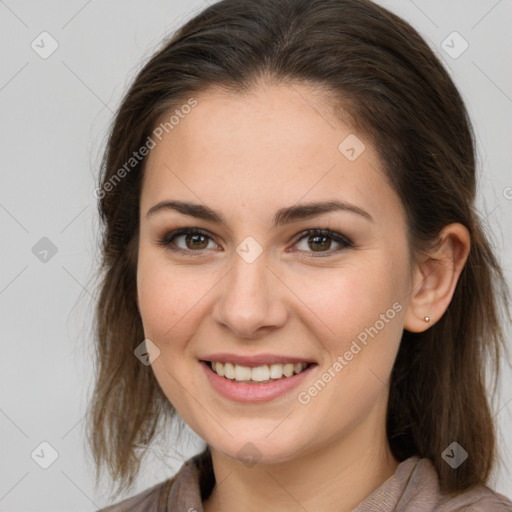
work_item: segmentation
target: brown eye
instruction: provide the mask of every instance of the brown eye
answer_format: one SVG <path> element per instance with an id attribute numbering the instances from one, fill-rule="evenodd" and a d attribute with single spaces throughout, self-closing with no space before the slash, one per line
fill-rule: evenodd
<path id="1" fill-rule="evenodd" d="M 311 229 L 300 233 L 300 238 L 295 245 L 305 244 L 305 246 L 299 248 L 299 252 L 308 253 L 312 256 L 328 256 L 350 247 L 354 246 L 350 240 L 339 233 L 324 229 Z M 214 243 L 212 237 L 207 233 L 197 229 L 189 228 L 184 228 L 166 234 L 166 235 L 157 242 L 172 251 L 187 254 L 201 255 L 205 249 L 208 249 L 209 242 Z M 337 248 L 332 249 L 332 243 L 338 244 Z"/>
<path id="2" fill-rule="evenodd" d="M 331 247 L 332 240 L 327 237 L 323 235 L 316 235 L 308 238 L 308 245 L 312 250 L 317 251 L 317 249 L 322 251 L 323 249 L 327 250 Z"/>
<path id="3" fill-rule="evenodd" d="M 327 253 L 327 255 L 338 252 L 345 248 L 352 247 L 353 243 L 347 238 L 338 233 L 323 229 L 313 229 L 300 233 L 301 237 L 296 244 L 300 245 L 304 239 L 306 245 L 298 248 L 300 251 L 314 253 Z M 330 250 L 334 241 L 340 247 Z"/>
<path id="4" fill-rule="evenodd" d="M 200 252 L 203 250 L 208 248 L 208 243 L 213 240 L 209 235 L 197 229 L 185 228 L 166 234 L 158 243 L 161 245 L 166 246 L 169 250 L 186 253 L 196 252 Z"/>
<path id="5" fill-rule="evenodd" d="M 188 249 L 203 249 L 207 247 L 208 243 L 207 239 L 204 235 L 200 234 L 186 234 L 181 236 L 185 237 L 185 243 Z M 180 238 L 179 236 L 175 238 Z"/>

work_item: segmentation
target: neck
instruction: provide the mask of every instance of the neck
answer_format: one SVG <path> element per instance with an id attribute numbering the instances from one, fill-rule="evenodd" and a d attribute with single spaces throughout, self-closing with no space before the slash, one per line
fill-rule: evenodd
<path id="1" fill-rule="evenodd" d="M 248 467 L 239 461 L 228 458 L 211 447 L 212 459 L 216 483 L 211 495 L 203 502 L 204 512 L 217 512 L 222 510 L 241 511 L 256 511 L 270 509 L 282 512 L 312 510 L 321 510 L 325 512 L 348 512 L 352 510 L 395 472 L 398 464 L 390 452 L 384 429 L 376 431 L 376 419 L 367 418 L 365 422 L 345 436 L 319 448 L 303 452 L 301 456 L 275 464 L 258 464 Z"/>

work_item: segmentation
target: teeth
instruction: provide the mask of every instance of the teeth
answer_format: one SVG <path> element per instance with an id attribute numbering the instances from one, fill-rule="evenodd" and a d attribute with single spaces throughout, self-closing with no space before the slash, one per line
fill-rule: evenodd
<path id="1" fill-rule="evenodd" d="M 228 378 L 229 379 L 235 379 L 235 369 L 234 365 L 230 363 L 223 364 L 224 368 L 224 377 Z M 222 366 L 222 363 L 217 363 L 217 365 Z"/>
<path id="2" fill-rule="evenodd" d="M 264 365 L 255 367 L 251 367 L 238 365 L 233 365 L 232 363 L 212 362 L 211 365 L 213 371 L 222 376 L 231 380 L 242 381 L 246 381 L 265 382 L 271 379 L 280 379 L 284 377 L 290 377 L 303 371 L 308 366 L 307 363 L 295 363 Z"/>
<path id="3" fill-rule="evenodd" d="M 225 373 L 224 366 L 222 363 L 214 363 L 216 362 L 212 363 L 214 371 L 220 376 L 224 376 Z"/>
<path id="4" fill-rule="evenodd" d="M 287 377 L 291 377 L 294 373 L 294 364 L 290 363 L 283 365 L 283 374 Z"/>
<path id="5" fill-rule="evenodd" d="M 234 370 L 235 380 L 239 381 L 246 380 L 250 380 L 251 378 L 251 368 L 243 366 L 235 365 Z"/>
<path id="6" fill-rule="evenodd" d="M 283 365 L 277 364 L 272 364 L 274 365 L 270 365 L 270 378 L 281 378 L 283 374 Z"/>
<path id="7" fill-rule="evenodd" d="M 244 380 L 252 380 L 262 382 L 260 381 L 265 381 L 270 379 L 270 370 L 267 364 L 263 366 L 259 366 L 251 369 L 248 368 L 248 372 L 249 376 Z"/>

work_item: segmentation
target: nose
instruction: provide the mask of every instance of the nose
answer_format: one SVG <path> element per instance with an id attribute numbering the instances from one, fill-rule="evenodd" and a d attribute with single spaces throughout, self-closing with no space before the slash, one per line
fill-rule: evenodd
<path id="1" fill-rule="evenodd" d="M 268 266 L 264 251 L 255 261 L 249 263 L 236 253 L 233 266 L 224 278 L 217 289 L 218 296 L 213 311 L 214 320 L 237 337 L 247 339 L 257 339 L 283 326 L 288 314 L 286 307 L 286 288 L 276 276 L 275 271 Z"/>

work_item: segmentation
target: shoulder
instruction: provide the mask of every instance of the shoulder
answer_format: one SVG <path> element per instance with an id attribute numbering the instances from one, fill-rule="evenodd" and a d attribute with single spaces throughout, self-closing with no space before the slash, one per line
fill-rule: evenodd
<path id="1" fill-rule="evenodd" d="M 512 512 L 512 503 L 508 498 L 501 494 L 496 492 L 484 485 L 481 485 L 451 497 L 447 497 L 442 500 L 439 507 L 439 512 L 485 512 L 489 511 L 498 512 Z"/>
<path id="2" fill-rule="evenodd" d="M 505 496 L 494 491 L 486 485 L 480 485 L 458 493 L 447 494 L 440 492 L 438 477 L 433 465 L 428 459 L 421 459 L 417 461 L 414 473 L 417 478 L 410 478 L 407 490 L 404 494 L 410 496 L 415 494 L 417 499 L 424 499 L 425 502 L 435 503 L 435 512 L 486 512 L 490 511 L 497 512 L 512 512 L 512 502 Z"/>
<path id="3" fill-rule="evenodd" d="M 201 509 L 202 499 L 208 495 L 215 483 L 210 452 L 208 446 L 204 451 L 190 458 L 184 462 L 179 470 L 174 476 L 154 485 L 140 493 L 97 511 L 98 512 L 168 512 L 179 510 Z"/>
<path id="4" fill-rule="evenodd" d="M 512 503 L 504 496 L 495 492 L 486 486 L 482 485 L 456 493 L 445 493 L 441 491 L 437 472 L 430 460 L 414 456 L 400 463 L 394 474 L 359 505 L 354 512 L 374 512 L 378 511 L 413 512 L 512 512 Z"/>
<path id="5" fill-rule="evenodd" d="M 97 511 L 98 512 L 158 512 L 167 510 L 167 498 L 170 492 L 172 485 L 176 479 L 176 475 L 147 489 L 133 496 Z"/>

